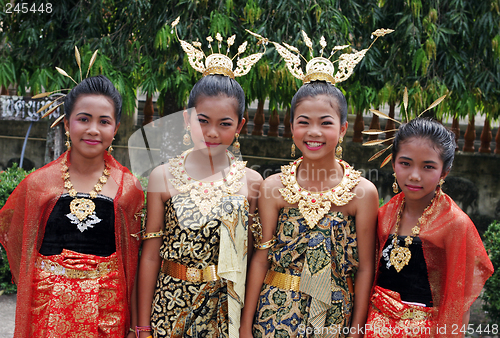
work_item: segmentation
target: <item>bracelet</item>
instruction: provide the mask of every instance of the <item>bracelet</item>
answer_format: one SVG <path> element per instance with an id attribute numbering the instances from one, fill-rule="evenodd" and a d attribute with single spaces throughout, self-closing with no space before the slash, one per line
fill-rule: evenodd
<path id="1" fill-rule="evenodd" d="M 158 232 L 150 233 L 145 233 L 142 235 L 142 239 L 144 240 L 154 238 L 162 237 L 164 234 L 163 230 Z"/>
<path id="2" fill-rule="evenodd" d="M 275 236 L 272 236 L 274 237 L 270 240 L 266 242 L 260 244 L 256 244 L 253 246 L 257 249 L 263 250 L 266 249 L 273 247 L 276 244 L 277 240 Z"/>
<path id="3" fill-rule="evenodd" d="M 136 326 L 135 329 L 136 337 L 138 338 L 139 336 L 139 332 L 150 332 L 151 330 L 151 326 Z"/>

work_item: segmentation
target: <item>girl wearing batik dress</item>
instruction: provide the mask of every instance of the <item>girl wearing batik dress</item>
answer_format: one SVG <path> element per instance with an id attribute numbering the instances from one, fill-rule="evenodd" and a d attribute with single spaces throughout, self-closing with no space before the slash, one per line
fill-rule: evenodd
<path id="1" fill-rule="evenodd" d="M 241 312 L 243 306 L 247 263 L 247 248 L 249 213 L 256 209 L 257 195 L 262 178 L 257 172 L 245 167 L 246 162 L 240 161 L 228 148 L 243 126 L 244 94 L 240 85 L 231 76 L 211 74 L 203 77 L 191 90 L 187 111 L 183 112 L 186 129 L 186 141 L 192 139 L 193 147 L 152 171 L 149 181 L 147 200 L 148 215 L 139 272 L 139 325 L 137 329 L 138 337 L 237 337 Z"/>
<path id="2" fill-rule="evenodd" d="M 135 178 L 128 169 L 120 165 L 107 151 L 118 129 L 121 111 L 121 97 L 111 82 L 102 75 L 85 79 L 66 95 L 64 125 L 71 148 L 57 159 L 26 177 L 14 191 L 0 212 L 0 242 L 6 248 L 13 277 L 18 286 L 15 337 L 104 337 L 123 338 L 130 333 L 130 327 L 136 325 L 136 318 L 130 313 L 138 257 L 139 241 L 130 236 L 140 230 L 141 212 L 144 201 L 144 195 Z"/>
<path id="3" fill-rule="evenodd" d="M 242 337 L 291 337 L 318 335 L 335 337 L 362 336 L 359 330 L 365 323 L 371 283 L 374 269 L 374 242 L 378 195 L 374 185 L 365 179 L 346 162 L 336 157 L 336 148 L 341 142 L 347 130 L 347 102 L 341 91 L 331 84 L 323 81 L 312 81 L 301 87 L 291 102 L 291 123 L 294 144 L 304 156 L 282 167 L 282 173 L 270 176 L 262 184 L 258 203 L 260 220 L 262 224 L 262 239 L 253 255 L 247 282 L 247 295 L 240 332 Z"/>
<path id="4" fill-rule="evenodd" d="M 440 187 L 450 171 L 454 157 L 455 147 L 454 135 L 438 122 L 429 119 L 417 118 L 401 126 L 397 132 L 392 149 L 392 164 L 395 174 L 394 190 L 397 194 L 398 184 L 402 191 L 379 210 L 378 216 L 377 269 L 367 325 L 366 337 L 461 337 L 468 328 L 470 306 L 480 293 L 485 282 L 494 271 L 474 224 L 468 217 Z"/>

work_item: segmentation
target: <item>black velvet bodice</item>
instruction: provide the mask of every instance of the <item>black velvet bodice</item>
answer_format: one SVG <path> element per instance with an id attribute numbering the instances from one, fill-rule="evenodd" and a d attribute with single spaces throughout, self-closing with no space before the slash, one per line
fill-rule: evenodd
<path id="1" fill-rule="evenodd" d="M 397 272 L 394 266 L 386 267 L 390 256 L 390 250 L 386 252 L 386 257 L 382 256 L 380 260 L 379 276 L 377 281 L 377 285 L 383 288 L 398 292 L 403 301 L 422 303 L 429 307 L 433 307 L 432 296 L 430 286 L 428 279 L 428 274 L 423 252 L 421 238 L 415 237 L 412 244 L 409 247 L 411 254 L 411 258 L 408 265 L 404 266 L 400 272 Z M 391 233 L 383 248 L 385 249 L 393 242 L 393 236 Z M 398 246 L 404 246 L 404 240 L 406 236 L 398 236 Z"/>
<path id="2" fill-rule="evenodd" d="M 114 222 L 114 200 L 102 194 L 91 200 L 95 203 L 95 214 L 101 221 L 82 231 L 78 228 L 67 215 L 71 213 L 70 208 L 70 203 L 74 198 L 66 194 L 61 195 L 48 219 L 42 244 L 39 253 L 46 256 L 60 254 L 64 248 L 80 253 L 106 257 L 112 254 L 116 251 Z M 78 193 L 76 198 L 90 198 L 88 194 Z"/>

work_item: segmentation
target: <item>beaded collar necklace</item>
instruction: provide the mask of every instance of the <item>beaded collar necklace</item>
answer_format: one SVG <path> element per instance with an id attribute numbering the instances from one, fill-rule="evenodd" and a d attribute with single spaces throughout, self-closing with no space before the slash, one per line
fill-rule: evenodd
<path id="1" fill-rule="evenodd" d="M 187 156 L 193 151 L 193 147 L 178 156 L 169 160 L 170 165 L 169 170 L 174 178 L 170 180 L 175 189 L 182 193 L 189 192 L 191 197 L 203 216 L 205 216 L 216 206 L 220 203 L 223 194 L 233 194 L 239 191 L 244 184 L 240 179 L 244 176 L 245 172 L 246 161 L 238 161 L 233 154 L 226 150 L 226 154 L 229 160 L 229 173 L 222 179 L 214 181 L 203 181 L 197 180 L 189 176 L 185 168 L 185 163 Z"/>
<path id="2" fill-rule="evenodd" d="M 314 228 L 319 221 L 329 212 L 332 203 L 337 206 L 342 206 L 348 203 L 356 194 L 350 191 L 359 183 L 360 172 L 353 169 L 349 164 L 342 160 L 337 160 L 344 170 L 344 174 L 342 179 L 338 185 L 330 189 L 319 192 L 311 192 L 301 187 L 298 183 L 296 177 L 297 169 L 303 160 L 303 156 L 289 165 L 282 166 L 281 180 L 284 188 L 278 189 L 285 201 L 291 204 L 298 203 L 298 208 L 308 224 L 309 228 Z"/>

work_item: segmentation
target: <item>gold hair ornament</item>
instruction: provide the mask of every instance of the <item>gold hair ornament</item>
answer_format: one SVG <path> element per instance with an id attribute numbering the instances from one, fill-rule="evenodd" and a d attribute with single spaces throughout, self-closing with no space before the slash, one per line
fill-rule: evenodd
<path id="1" fill-rule="evenodd" d="M 265 53 L 268 40 L 257 34 L 251 32 L 247 30 L 250 34 L 258 38 L 260 44 L 264 47 L 264 51 L 260 53 L 256 53 L 240 59 L 240 55 L 245 52 L 248 42 L 246 41 L 238 47 L 237 53 L 231 58 L 228 55 L 231 47 L 234 43 L 236 35 L 233 35 L 227 39 L 226 55 L 221 53 L 223 39 L 220 33 L 217 33 L 215 38 L 218 44 L 218 51 L 216 54 L 212 47 L 213 38 L 209 35 L 206 39 L 208 42 L 208 47 L 211 51 L 211 54 L 207 56 L 202 49 L 202 43 L 194 40 L 191 44 L 179 38 L 176 27 L 180 20 L 179 16 L 171 25 L 175 30 L 176 35 L 181 44 L 181 47 L 188 56 L 188 60 L 190 64 L 196 71 L 201 72 L 204 76 L 212 74 L 217 74 L 226 76 L 233 78 L 245 75 L 249 72 L 251 68 Z M 237 58 L 237 66 L 233 71 L 233 60 Z"/>
<path id="2" fill-rule="evenodd" d="M 406 86 L 404 90 L 403 101 L 403 105 L 406 119 L 406 123 L 410 122 L 410 121 L 407 109 L 408 105 L 408 91 Z M 376 129 L 372 129 L 362 132 L 363 134 L 370 135 L 377 135 L 390 132 L 397 132 L 398 128 L 384 131 Z M 372 113 L 378 116 L 383 119 L 387 119 L 391 120 L 400 125 L 403 123 L 375 109 L 369 109 Z M 424 113 L 440 104 L 446 97 L 448 95 L 443 95 L 432 103 L 432 104 L 418 115 L 417 118 L 421 117 Z M 393 140 L 395 136 L 381 140 L 373 140 L 363 143 L 363 146 L 372 146 L 377 145 Z M 391 143 L 390 145 L 374 154 L 368 161 L 374 160 L 382 155 L 388 149 L 392 148 L 393 144 Z M 391 161 L 392 157 L 392 152 L 382 161 L 381 168 Z"/>
<path id="3" fill-rule="evenodd" d="M 58 103 L 55 107 L 51 108 L 41 116 L 44 118 L 51 114 L 64 104 L 64 102 L 60 103 L 57 102 L 66 97 L 67 94 L 62 94 L 61 92 L 61 96 L 40 108 L 36 113 L 40 113 L 52 106 L 53 104 Z M 81 58 L 80 53 L 77 47 L 75 45 L 75 58 L 79 68 L 80 76 L 80 81 L 83 81 L 81 63 Z M 61 89 L 56 91 L 41 93 L 36 95 L 31 98 L 36 99 L 43 98 L 58 92 L 66 91 L 70 91 L 72 89 Z M 98 49 L 92 55 L 86 75 L 86 79 L 88 77 L 90 70 L 93 65 L 97 57 Z M 65 71 L 59 67 L 55 67 L 58 72 L 62 75 L 69 78 L 77 85 L 79 84 Z M 65 115 L 66 114 L 62 114 L 52 123 L 51 128 L 56 126 L 61 123 Z"/>
<path id="4" fill-rule="evenodd" d="M 389 29 L 378 29 L 371 34 L 376 37 L 367 49 L 341 54 L 337 60 L 333 62 L 330 60 L 337 51 L 351 47 L 348 45 L 334 46 L 328 58 L 323 57 L 323 52 L 327 45 L 326 39 L 322 36 L 320 40 L 321 51 L 319 57 L 314 57 L 313 53 L 312 42 L 306 33 L 302 30 L 303 39 L 306 45 L 309 49 L 310 58 L 309 62 L 304 56 L 302 56 L 297 48 L 286 43 L 283 43 L 284 47 L 279 43 L 271 41 L 280 55 L 285 61 L 288 69 L 293 76 L 303 81 L 304 84 L 314 81 L 325 81 L 334 84 L 342 82 L 346 80 L 352 75 L 353 69 L 363 58 L 368 51 L 379 37 L 392 33 L 395 30 Z M 301 67 L 301 58 L 307 61 L 305 75 Z M 336 74 L 334 63 L 338 63 Z"/>

